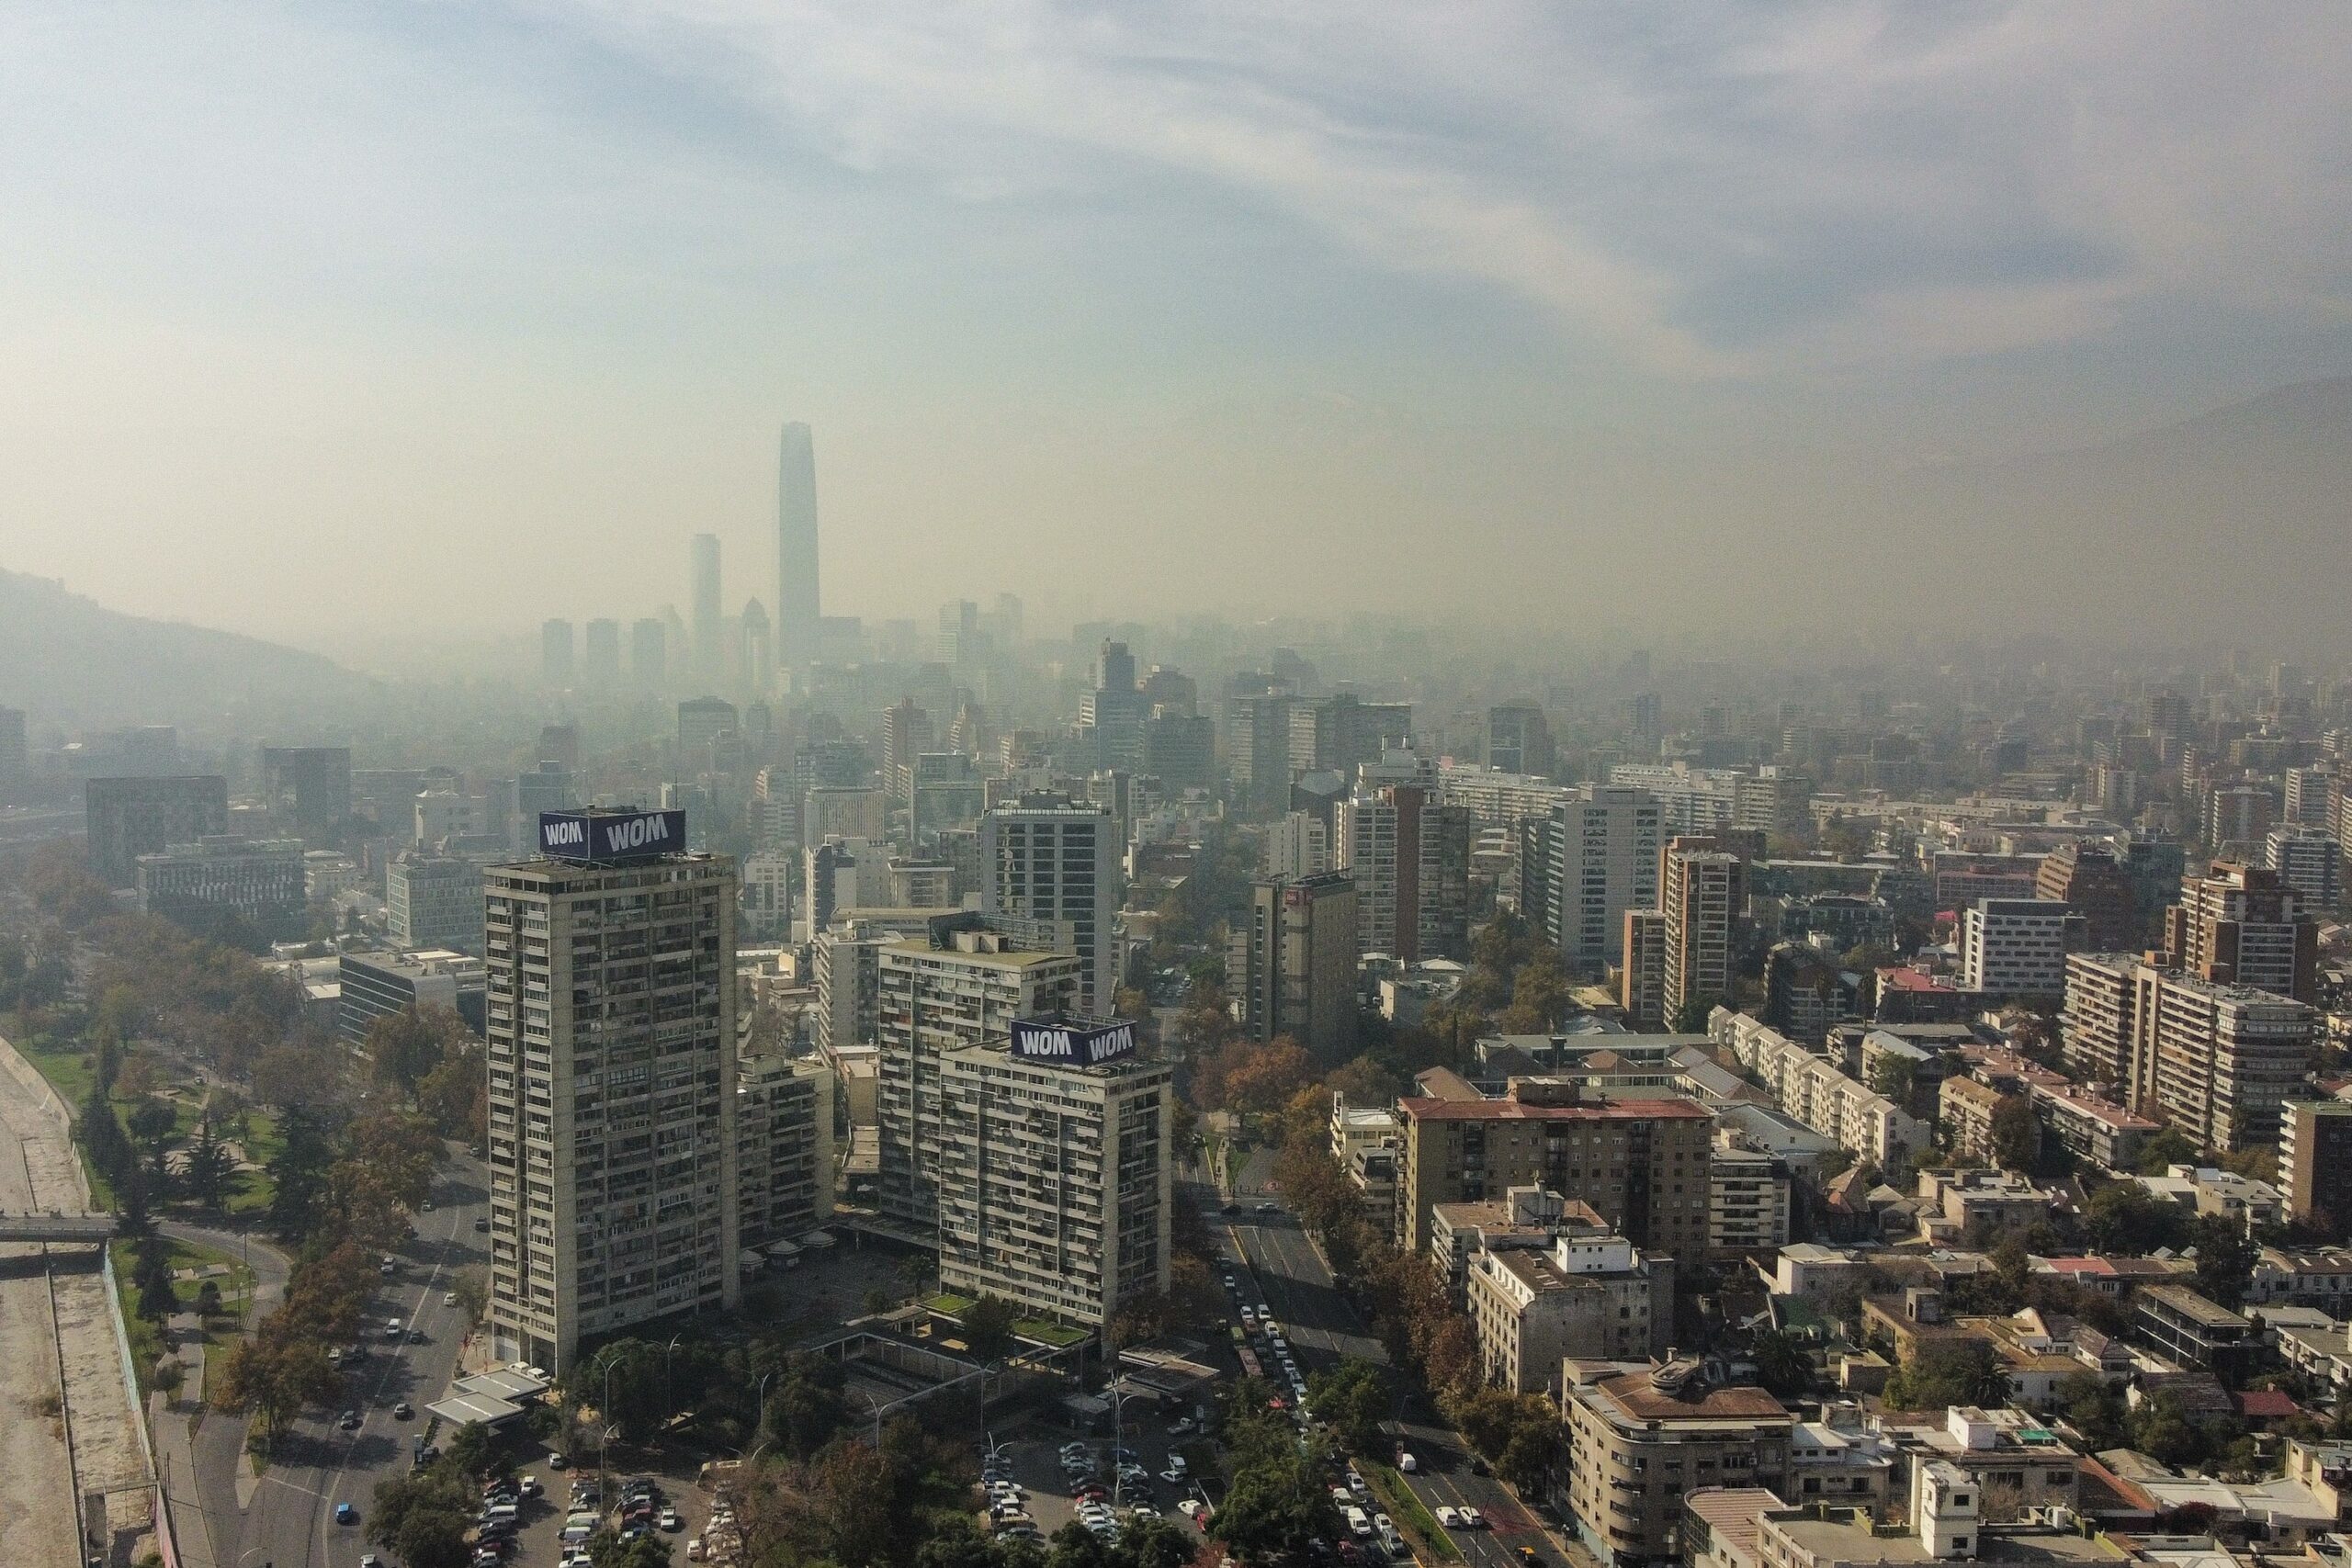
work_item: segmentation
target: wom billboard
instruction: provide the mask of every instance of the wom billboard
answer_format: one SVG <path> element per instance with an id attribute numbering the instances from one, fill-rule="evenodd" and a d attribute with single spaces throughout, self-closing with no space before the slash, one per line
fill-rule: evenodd
<path id="1" fill-rule="evenodd" d="M 1012 1025 L 1012 1055 L 1023 1059 L 1091 1066 L 1131 1054 L 1136 1049 L 1135 1026 L 1130 1022 L 1116 1022 L 1090 1027 L 1053 1021 L 1014 1021 Z"/>
<path id="2" fill-rule="evenodd" d="M 538 820 L 538 850 L 548 858 L 582 863 L 606 863 L 645 860 L 684 852 L 686 847 L 684 811 L 673 809 L 634 812 L 541 812 Z"/>

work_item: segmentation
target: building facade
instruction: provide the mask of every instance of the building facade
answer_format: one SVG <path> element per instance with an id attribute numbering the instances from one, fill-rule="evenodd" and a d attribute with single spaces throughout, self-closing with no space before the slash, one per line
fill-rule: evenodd
<path id="1" fill-rule="evenodd" d="M 387 868 L 387 906 L 390 940 L 401 948 L 449 948 L 467 953 L 481 953 L 484 938 L 483 904 L 484 872 L 481 864 L 463 859 L 420 854 L 411 852 L 397 855 Z"/>
<path id="2" fill-rule="evenodd" d="M 980 820 L 980 852 L 985 876 L 982 908 L 989 914 L 1066 923 L 1083 969 L 1076 1011 L 1108 1014 L 1117 984 L 1115 916 L 1120 904 L 1119 868 L 1121 851 L 1113 817 L 1101 807 L 1075 803 L 1066 796 L 1027 795 L 989 811 Z"/>
<path id="3" fill-rule="evenodd" d="M 1359 922 L 1358 952 L 1387 953 L 1408 964 L 1428 958 L 1467 956 L 1471 818 L 1467 808 L 1444 805 L 1422 784 L 1366 784 L 1338 803 L 1332 839 L 1335 869 L 1347 874 L 1354 886 Z"/>
<path id="4" fill-rule="evenodd" d="M 215 835 L 139 856 L 134 873 L 141 911 L 196 925 L 222 914 L 233 914 L 266 939 L 282 940 L 299 935 L 306 923 L 307 875 L 301 840 L 250 840 L 230 835 Z"/>
<path id="5" fill-rule="evenodd" d="M 2278 1160 L 2280 1183 L 2289 1219 L 2320 1233 L 2326 1240 L 2341 1243 L 2352 1238 L 2352 1101 L 2300 1100 L 2287 1105 L 2281 1119 Z"/>
<path id="6" fill-rule="evenodd" d="M 736 1084 L 737 1204 L 739 1242 L 743 1249 L 797 1242 L 832 1219 L 834 1196 L 834 1075 L 822 1061 L 773 1053 L 739 1058 Z"/>
<path id="7" fill-rule="evenodd" d="M 1551 939 L 1573 969 L 1590 974 L 1622 961 L 1623 918 L 1627 910 L 1658 907 L 1658 857 L 1662 843 L 1662 817 L 1657 798 L 1642 789 L 1589 784 L 1554 804 L 1544 821 L 1527 828 L 1522 844 L 1521 911 Z"/>
<path id="8" fill-rule="evenodd" d="M 2180 901 L 2165 912 L 2165 952 L 2169 963 L 2193 977 L 2217 984 L 2250 987 L 2309 1003 L 2316 998 L 2317 926 L 2306 900 L 2275 871 L 2233 861 L 2215 860 L 2205 876 L 2184 876 Z"/>
<path id="9" fill-rule="evenodd" d="M 1663 1024 L 1673 1028 L 1702 1027 L 1706 1010 L 1730 998 L 1734 960 L 1734 925 L 1744 903 L 1744 861 L 1710 836 L 1678 836 L 1668 840 L 1660 852 L 1659 907 L 1665 929 L 1660 979 L 1660 1012 Z"/>
<path id="10" fill-rule="evenodd" d="M 1228 987 L 1239 1005 L 1242 1029 L 1249 1037 L 1263 1043 L 1286 1035 L 1320 1060 L 1340 1061 L 1352 1054 L 1356 1035 L 1359 921 L 1355 885 L 1348 874 L 1263 878 L 1253 885 L 1249 915 L 1229 940 Z"/>
<path id="11" fill-rule="evenodd" d="M 1961 934 L 1962 986 L 1970 991 L 2007 997 L 2059 997 L 2065 991 L 2066 954 L 2086 945 L 2087 921 L 2068 904 L 2040 898 L 2019 899 L 1980 899 L 1963 911 Z"/>
<path id="12" fill-rule="evenodd" d="M 1622 1362 L 1569 1362 L 1561 1399 L 1566 1443 L 1558 1497 L 1579 1541 L 1608 1568 L 1664 1568 L 1679 1561 L 1685 1492 L 1709 1486 L 1758 1487 L 1785 1494 L 1795 1416 L 1761 1388 L 1709 1387 L 1693 1361 L 1677 1361 L 1655 1367 Z"/>
<path id="13" fill-rule="evenodd" d="M 228 833 L 227 784 L 220 775 L 168 777 L 98 777 L 85 784 L 85 829 L 88 863 L 92 874 L 115 888 L 135 887 L 139 856 Z"/>

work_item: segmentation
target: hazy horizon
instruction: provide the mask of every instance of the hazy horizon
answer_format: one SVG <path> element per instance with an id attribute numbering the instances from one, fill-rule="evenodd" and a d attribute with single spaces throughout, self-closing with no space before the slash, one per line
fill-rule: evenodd
<path id="1" fill-rule="evenodd" d="M 632 618 L 685 600 L 687 539 L 721 537 L 727 609 L 774 599 L 775 442 L 786 419 L 814 427 L 828 614 L 925 618 L 942 600 L 1017 592 L 1045 616 L 1391 613 L 1664 634 L 1754 613 L 1949 625 L 1985 615 L 1937 594 L 1937 573 L 1967 571 L 2018 627 L 2124 633 L 2188 602 L 2210 617 L 2322 617 L 2352 570 L 2336 442 L 2246 460 L 2278 483 L 2176 499 L 2168 480 L 2069 472 L 2018 498 L 2002 464 L 2161 430 L 2278 389 L 2352 373 L 2344 92 L 2352 17 L 2335 7 L 2038 7 L 1363 8 L 1320 21 L 1267 8 L 844 7 L 616 1 L 575 6 L 81 7 L 0 18 L 0 341 L 16 373 L 0 397 L 0 568 L 57 579 L 109 606 L 347 654 L 395 639 L 514 640 L 548 616 Z M 2292 448 L 2293 417 L 2253 434 Z"/>

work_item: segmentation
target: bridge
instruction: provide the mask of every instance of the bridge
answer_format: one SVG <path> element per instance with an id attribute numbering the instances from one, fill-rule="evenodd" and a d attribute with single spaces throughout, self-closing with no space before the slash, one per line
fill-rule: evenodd
<path id="1" fill-rule="evenodd" d="M 0 1243 L 103 1244 L 116 1232 L 117 1220 L 110 1214 L 69 1215 L 50 1213 L 21 1214 L 0 1213 Z"/>

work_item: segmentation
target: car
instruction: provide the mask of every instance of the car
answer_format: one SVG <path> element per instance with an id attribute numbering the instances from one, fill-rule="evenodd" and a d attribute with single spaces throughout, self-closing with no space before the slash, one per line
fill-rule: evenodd
<path id="1" fill-rule="evenodd" d="M 570 1464 L 566 1454 L 559 1450 L 551 1450 L 548 1455 L 546 1463 L 550 1470 L 558 1472 L 565 1471 Z"/>
<path id="2" fill-rule="evenodd" d="M 389 1322 L 384 1331 L 383 1337 L 387 1341 L 397 1342 L 403 1337 L 403 1325 L 399 1319 L 393 1319 Z"/>
<path id="3" fill-rule="evenodd" d="M 1200 1423 L 1193 1417 L 1189 1416 L 1180 1417 L 1165 1429 L 1170 1437 L 1186 1435 L 1197 1429 Z"/>
<path id="4" fill-rule="evenodd" d="M 1451 1506 L 1440 1505 L 1434 1511 L 1438 1524 L 1442 1528 L 1450 1529 L 1462 1528 L 1462 1517 L 1456 1508 Z"/>
<path id="5" fill-rule="evenodd" d="M 1399 1450 L 1397 1468 L 1401 1472 L 1410 1474 L 1418 1472 L 1418 1461 L 1415 1456 L 1408 1451 Z"/>
<path id="6" fill-rule="evenodd" d="M 377 1554 L 371 1552 L 363 1554 L 359 1560 L 358 1568 L 384 1568 L 383 1560 Z"/>
<path id="7" fill-rule="evenodd" d="M 1343 1509 L 1353 1505 L 1353 1499 L 1345 1487 L 1335 1484 L 1329 1488 L 1334 1506 Z"/>
<path id="8" fill-rule="evenodd" d="M 458 1298 L 456 1291 L 452 1290 L 444 1292 L 442 1298 L 444 1306 L 455 1306 L 458 1304 Z"/>
<path id="9" fill-rule="evenodd" d="M 477 1218 L 473 1223 L 473 1228 L 476 1233 L 486 1233 L 491 1229 L 490 1221 L 486 1218 Z"/>
<path id="10" fill-rule="evenodd" d="M 1170 1468 L 1159 1473 L 1159 1479 L 1170 1484 L 1181 1485 L 1190 1478 L 1186 1463 L 1181 1456 L 1171 1456 Z"/>
<path id="11" fill-rule="evenodd" d="M 686 1557 L 689 1562 L 699 1562 L 705 1561 L 706 1555 L 704 1538 L 699 1535 L 691 1539 L 687 1543 Z"/>
<path id="12" fill-rule="evenodd" d="M 1369 1495 L 1369 1486 L 1363 1476 L 1351 1467 L 1346 1472 L 1346 1483 L 1349 1489 L 1358 1496 Z"/>
<path id="13" fill-rule="evenodd" d="M 335 1503 L 334 1513 L 334 1521 L 339 1526 L 351 1526 L 357 1524 L 358 1515 L 355 1505 L 346 1501 Z"/>
<path id="14" fill-rule="evenodd" d="M 409 1343 L 414 1345 L 424 1345 L 429 1342 L 426 1334 L 421 1329 L 410 1329 L 407 1337 Z"/>
<path id="15" fill-rule="evenodd" d="M 1229 1291 L 1237 1288 L 1236 1277 L 1228 1272 L 1223 1276 L 1222 1283 Z"/>
<path id="16" fill-rule="evenodd" d="M 1539 1564 L 1542 1561 L 1538 1552 L 1531 1546 L 1522 1545 L 1518 1548 L 1518 1559 L 1523 1564 Z"/>
<path id="17" fill-rule="evenodd" d="M 519 1478 L 518 1488 L 523 1496 L 531 1497 L 540 1495 L 543 1490 L 542 1484 L 535 1475 L 526 1473 Z"/>
<path id="18" fill-rule="evenodd" d="M 1280 1212 L 1279 1205 L 1272 1201 L 1261 1201 L 1255 1205 L 1255 1212 L 1260 1214 L 1272 1214 Z"/>
<path id="19" fill-rule="evenodd" d="M 683 1520 L 673 1507 L 666 1507 L 662 1511 L 658 1523 L 661 1529 L 665 1532 L 675 1532 L 683 1529 Z"/>
<path id="20" fill-rule="evenodd" d="M 1269 1408 L 1277 1411 L 1287 1411 L 1290 1407 L 1289 1403 L 1280 1393 L 1270 1397 L 1268 1401 Z"/>
<path id="21" fill-rule="evenodd" d="M 1073 1494 L 1074 1498 L 1082 1501 L 1099 1501 L 1109 1496 L 1108 1489 L 1099 1482 L 1090 1482 L 1076 1488 Z"/>
<path id="22" fill-rule="evenodd" d="M 1459 1510 L 1463 1529 L 1484 1529 L 1485 1521 L 1479 1510 L 1464 1504 Z"/>
<path id="23" fill-rule="evenodd" d="M 1480 1456 L 1473 1452 L 1468 1460 L 1473 1474 L 1483 1477 L 1490 1475 L 1491 1472 L 1489 1464 Z"/>
<path id="24" fill-rule="evenodd" d="M 395 1403 L 391 1409 L 395 1418 L 401 1420 L 412 1419 L 414 1415 L 414 1407 L 409 1401 L 402 1400 Z"/>
<path id="25" fill-rule="evenodd" d="M 379 1265 L 379 1273 L 384 1277 L 390 1277 L 396 1272 L 396 1267 L 391 1259 L 386 1258 Z"/>
<path id="26" fill-rule="evenodd" d="M 327 1352 L 327 1359 L 331 1365 L 340 1366 L 344 1359 L 344 1352 L 339 1347 L 330 1348 Z"/>

